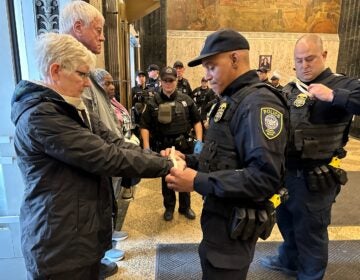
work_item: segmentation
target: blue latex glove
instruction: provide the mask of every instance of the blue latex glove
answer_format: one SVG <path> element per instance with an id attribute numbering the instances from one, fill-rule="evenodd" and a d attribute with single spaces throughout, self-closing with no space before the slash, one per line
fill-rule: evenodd
<path id="1" fill-rule="evenodd" d="M 203 142 L 199 141 L 196 141 L 195 146 L 194 144 L 194 149 L 193 153 L 196 154 L 200 154 L 202 150 L 203 146 Z"/>

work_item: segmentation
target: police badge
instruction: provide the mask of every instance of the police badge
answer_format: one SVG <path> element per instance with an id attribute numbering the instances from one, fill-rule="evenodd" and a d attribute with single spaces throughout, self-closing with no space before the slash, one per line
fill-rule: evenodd
<path id="1" fill-rule="evenodd" d="M 261 108 L 261 125 L 263 133 L 269 140 L 276 138 L 281 132 L 283 128 L 283 114 L 277 110 L 273 108 L 267 107 L 263 107 L 265 108 Z"/>
<path id="2" fill-rule="evenodd" d="M 220 121 L 228 105 L 226 102 L 222 102 L 224 103 L 221 103 L 214 117 L 214 121 L 216 122 Z"/>
<path id="3" fill-rule="evenodd" d="M 308 99 L 308 94 L 304 93 L 299 93 L 296 98 L 296 99 L 293 103 L 294 106 L 299 108 L 300 107 L 304 106 L 306 102 L 307 97 Z"/>

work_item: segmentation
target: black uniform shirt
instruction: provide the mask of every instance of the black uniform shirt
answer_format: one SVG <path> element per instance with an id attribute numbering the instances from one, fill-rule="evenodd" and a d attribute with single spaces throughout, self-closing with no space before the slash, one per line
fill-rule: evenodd
<path id="1" fill-rule="evenodd" d="M 202 120 L 206 120 L 207 113 L 213 103 L 208 103 L 211 101 L 215 99 L 216 98 L 216 94 L 214 92 L 211 88 L 207 87 L 205 89 L 201 87 L 197 87 L 192 93 L 192 97 L 201 115 L 202 119 Z"/>
<path id="2" fill-rule="evenodd" d="M 284 174 L 285 150 L 287 138 L 286 124 L 288 120 L 287 110 L 279 99 L 265 87 L 253 88 L 250 94 L 246 96 L 237 108 L 230 121 L 230 129 L 234 138 L 234 142 L 236 155 L 243 164 L 243 168 L 235 169 L 220 170 L 208 173 L 198 171 L 194 181 L 194 187 L 197 192 L 203 195 L 212 194 L 219 197 L 231 197 L 261 199 L 271 196 L 278 188 Z M 221 95 L 222 98 L 220 102 L 226 101 L 231 103 L 231 97 L 240 90 L 245 87 L 260 82 L 255 70 L 252 70 L 242 75 L 232 82 Z M 278 111 L 281 116 L 281 121 L 275 128 L 279 134 L 271 140 L 266 132 L 266 128 L 263 122 L 265 118 L 263 113 L 268 108 Z M 209 131 L 214 124 L 216 116 L 210 119 Z"/>
<path id="3" fill-rule="evenodd" d="M 146 84 L 146 88 L 147 87 L 149 92 L 153 93 L 158 92 L 160 92 L 161 88 L 161 85 L 160 80 L 158 77 L 157 79 L 149 78 Z"/>
<path id="4" fill-rule="evenodd" d="M 149 97 L 148 87 L 146 86 L 143 88 L 142 86 L 136 85 L 136 86 L 132 88 L 132 105 L 133 105 L 137 103 L 143 103 L 147 101 Z"/>
<path id="5" fill-rule="evenodd" d="M 185 94 L 190 96 L 192 92 L 192 90 L 190 84 L 188 80 L 184 78 L 180 79 L 182 80 L 178 79 L 177 86 L 177 91 L 180 93 Z"/>
<path id="6" fill-rule="evenodd" d="M 337 123 L 351 120 L 353 114 L 360 114 L 360 82 L 358 80 L 344 76 L 339 76 L 329 80 L 329 76 L 334 75 L 328 67 L 316 78 L 312 81 L 304 84 L 321 83 L 334 90 L 334 97 L 333 102 L 328 102 L 317 100 L 314 103 L 311 110 L 311 122 L 316 123 Z"/>

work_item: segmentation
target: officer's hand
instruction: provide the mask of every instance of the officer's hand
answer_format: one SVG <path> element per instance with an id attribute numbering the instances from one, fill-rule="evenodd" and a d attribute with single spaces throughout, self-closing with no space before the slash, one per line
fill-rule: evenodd
<path id="1" fill-rule="evenodd" d="M 310 84 L 308 88 L 308 91 L 310 95 L 310 98 L 315 98 L 319 100 L 328 102 L 332 102 L 334 97 L 333 90 L 329 88 L 322 84 Z"/>
<path id="2" fill-rule="evenodd" d="M 193 153 L 196 154 L 200 154 L 202 150 L 203 146 L 203 142 L 201 141 L 196 141 L 195 146 L 194 144 L 194 149 Z"/>
<path id="3" fill-rule="evenodd" d="M 166 148 L 165 150 L 161 150 L 160 153 L 161 156 L 165 157 L 169 157 L 170 154 L 172 150 L 172 148 Z M 175 155 L 179 157 L 184 160 L 185 160 L 185 155 L 179 151 L 177 150 L 175 150 Z"/>
<path id="4" fill-rule="evenodd" d="M 190 192 L 194 191 L 194 179 L 198 172 L 190 168 L 187 168 L 183 170 L 179 168 L 171 168 L 170 172 L 171 173 L 164 178 L 167 183 L 168 188 L 179 192 Z"/>

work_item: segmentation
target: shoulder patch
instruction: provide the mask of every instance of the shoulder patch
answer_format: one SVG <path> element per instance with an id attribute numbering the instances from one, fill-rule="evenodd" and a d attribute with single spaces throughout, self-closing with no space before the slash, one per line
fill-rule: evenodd
<path id="1" fill-rule="evenodd" d="M 283 129 L 283 114 L 277 110 L 273 108 L 269 107 L 264 107 L 260 109 L 260 111 L 261 116 L 260 117 L 262 130 L 264 135 L 270 140 L 274 139 L 278 136 L 279 136 Z"/>
<path id="2" fill-rule="evenodd" d="M 223 116 L 225 111 L 226 111 L 228 104 L 226 102 L 222 102 L 224 103 L 221 103 L 214 117 L 214 121 L 217 122 L 219 122 Z"/>

